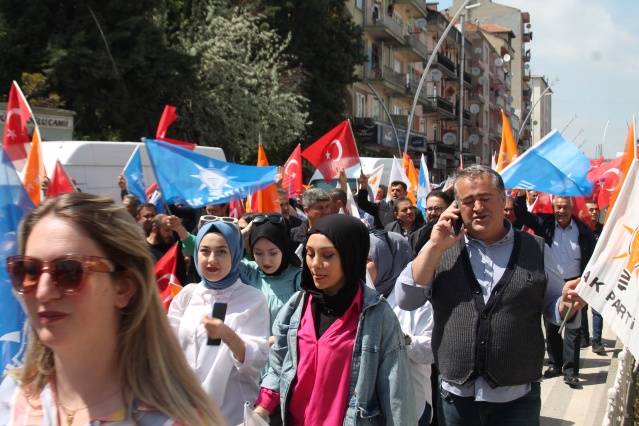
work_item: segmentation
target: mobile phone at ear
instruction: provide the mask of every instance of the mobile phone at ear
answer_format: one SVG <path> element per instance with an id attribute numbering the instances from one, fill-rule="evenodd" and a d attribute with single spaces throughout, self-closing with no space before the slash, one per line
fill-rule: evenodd
<path id="1" fill-rule="evenodd" d="M 213 302 L 212 317 L 224 321 L 227 309 L 227 303 L 219 302 Z M 214 346 L 219 346 L 221 343 L 221 339 L 217 339 L 207 338 L 207 345 Z"/>
<path id="2" fill-rule="evenodd" d="M 461 219 L 461 214 L 459 214 L 459 218 L 455 220 L 452 221 L 453 227 L 453 232 L 455 235 L 459 235 L 463 223 Z M 455 208 L 458 209 L 459 209 L 459 207 L 458 203 L 455 203 Z"/>

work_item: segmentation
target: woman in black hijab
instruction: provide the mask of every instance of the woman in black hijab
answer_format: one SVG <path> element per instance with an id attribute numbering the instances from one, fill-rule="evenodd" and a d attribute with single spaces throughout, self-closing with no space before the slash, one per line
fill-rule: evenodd
<path id="1" fill-rule="evenodd" d="M 301 292 L 293 296 L 282 309 L 273 327 L 275 343 L 271 348 L 269 372 L 262 382 L 262 391 L 256 403 L 256 412 L 265 417 L 273 413 L 278 405 L 289 423 L 297 425 L 325 425 L 360 424 L 365 417 L 367 424 L 417 424 L 410 368 L 403 334 L 396 317 L 389 305 L 373 290 L 366 287 L 364 283 L 369 246 L 368 229 L 354 217 L 336 214 L 327 216 L 319 220 L 308 233 L 304 253 Z"/>

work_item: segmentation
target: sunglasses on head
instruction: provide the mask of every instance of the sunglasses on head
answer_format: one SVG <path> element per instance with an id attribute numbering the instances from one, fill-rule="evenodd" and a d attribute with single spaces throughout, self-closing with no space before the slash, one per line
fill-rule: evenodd
<path id="1" fill-rule="evenodd" d="M 220 221 L 234 227 L 237 231 L 239 236 L 241 237 L 241 231 L 238 225 L 238 219 L 231 217 L 226 217 L 211 215 L 202 215 L 199 220 L 198 229 L 200 229 L 205 223 Z"/>
<path id="2" fill-rule="evenodd" d="M 257 225 L 264 223 L 268 221 L 274 224 L 278 224 L 282 223 L 284 219 L 284 215 L 276 215 L 258 214 L 253 217 L 252 222 Z"/>
<path id="3" fill-rule="evenodd" d="M 65 255 L 49 261 L 45 261 L 29 256 L 11 256 L 7 258 L 7 270 L 13 286 L 18 293 L 23 294 L 35 291 L 41 275 L 44 271 L 50 274 L 53 282 L 59 290 L 68 295 L 76 294 L 84 285 L 89 272 L 113 273 L 116 269 L 115 265 L 111 260 L 97 256 Z"/>

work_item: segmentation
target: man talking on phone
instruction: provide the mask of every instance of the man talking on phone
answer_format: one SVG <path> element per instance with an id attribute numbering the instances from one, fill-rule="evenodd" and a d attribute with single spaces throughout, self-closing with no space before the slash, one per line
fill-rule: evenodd
<path id="1" fill-rule="evenodd" d="M 474 165 L 457 172 L 454 178 L 455 203 L 440 216 L 429 241 L 398 278 L 396 288 L 399 307 L 408 310 L 415 309 L 428 300 L 432 302 L 434 323 L 432 343 L 435 362 L 442 378 L 440 424 L 450 425 L 539 425 L 541 408 L 540 385 L 544 355 L 544 338 L 540 321 L 542 313 L 551 323 L 560 324 L 565 319 L 568 328 L 578 328 L 580 324 L 579 310 L 585 303 L 574 290 L 579 279 L 564 283 L 551 250 L 545 246 L 543 239 L 515 229 L 503 216 L 506 198 L 503 180 L 499 174 L 485 166 Z M 456 221 L 461 221 L 461 229 L 457 235 L 453 229 Z"/>

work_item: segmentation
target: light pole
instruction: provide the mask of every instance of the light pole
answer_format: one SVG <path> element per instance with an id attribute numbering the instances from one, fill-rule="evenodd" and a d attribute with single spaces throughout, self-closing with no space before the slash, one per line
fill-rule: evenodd
<path id="1" fill-rule="evenodd" d="M 440 37 L 428 61 L 418 85 L 408 120 L 404 152 L 407 152 L 411 128 L 413 119 L 413 115 L 416 108 L 416 104 L 424 82 L 431 66 L 443 42 L 454 23 L 457 18 L 466 7 L 470 0 L 465 0 L 463 4 L 450 21 L 448 25 Z M 479 6 L 479 3 L 471 6 L 472 7 Z"/>
<path id="2" fill-rule="evenodd" d="M 559 82 L 559 81 L 556 77 L 541 94 L 538 99 L 534 102 L 529 112 L 522 123 L 520 127 L 520 129 L 517 140 L 517 144 L 518 146 L 519 142 L 522 132 L 525 127 L 526 122 L 528 121 L 532 114 L 536 105 L 544 96 L 548 94 L 549 96 L 549 93 L 547 93 L 555 84 Z"/>

